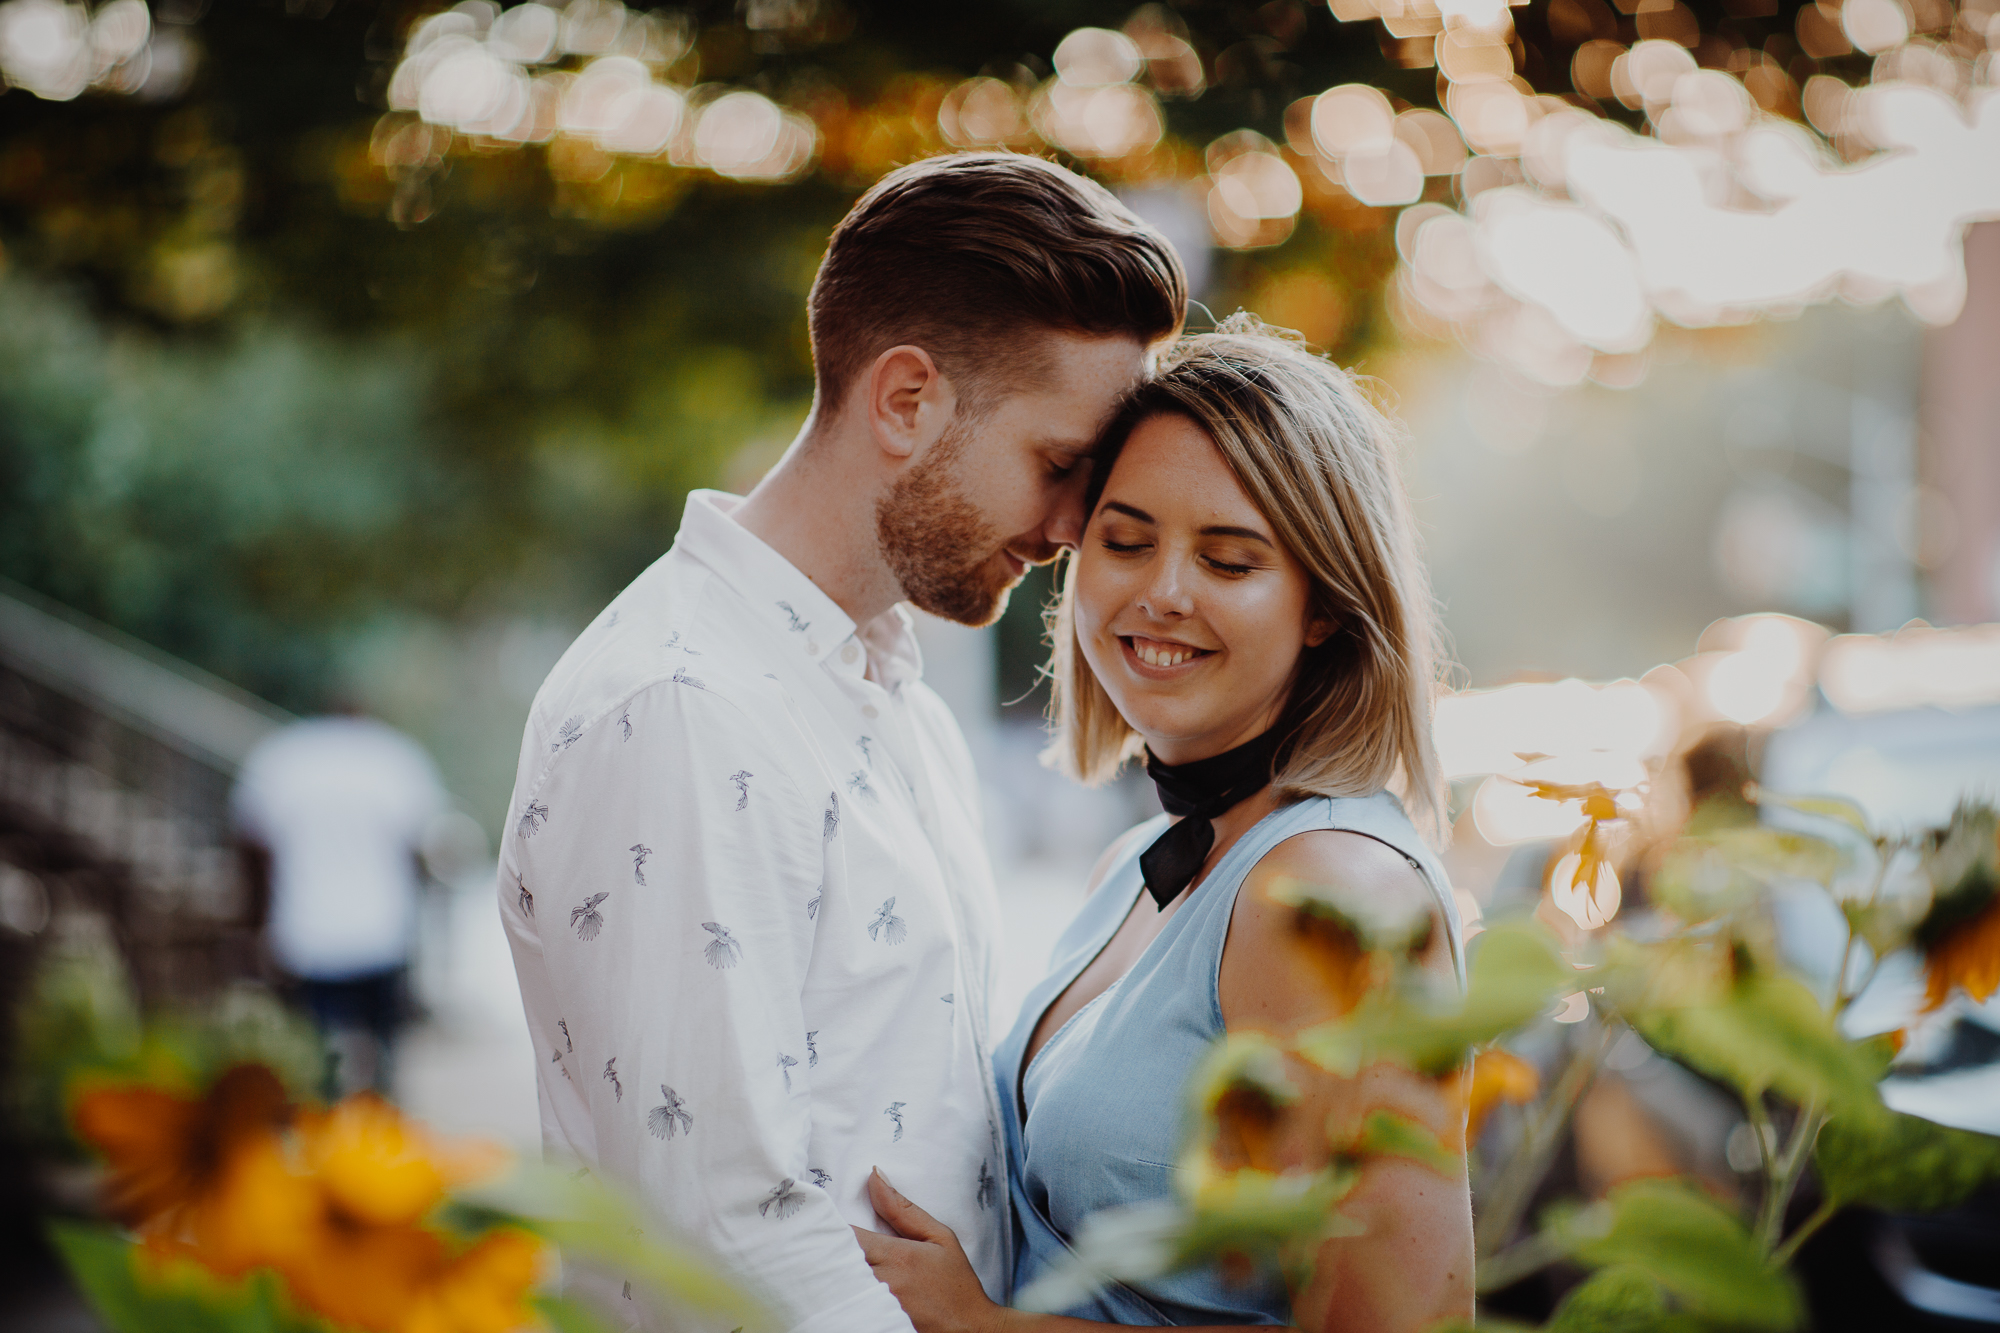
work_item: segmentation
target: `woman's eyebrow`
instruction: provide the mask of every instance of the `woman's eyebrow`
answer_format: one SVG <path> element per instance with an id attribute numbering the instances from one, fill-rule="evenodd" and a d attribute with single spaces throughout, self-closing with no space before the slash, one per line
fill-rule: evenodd
<path id="1" fill-rule="evenodd" d="M 1199 529 L 1202 535 L 1232 537 L 1255 541 L 1265 545 L 1274 547 L 1274 543 L 1265 535 L 1255 530 L 1237 526 L 1211 525 Z"/>
<path id="2" fill-rule="evenodd" d="M 1101 507 L 1106 510 L 1121 513 L 1138 521 L 1149 524 L 1155 524 L 1156 520 L 1151 515 L 1136 507 L 1120 501 L 1105 501 Z"/>

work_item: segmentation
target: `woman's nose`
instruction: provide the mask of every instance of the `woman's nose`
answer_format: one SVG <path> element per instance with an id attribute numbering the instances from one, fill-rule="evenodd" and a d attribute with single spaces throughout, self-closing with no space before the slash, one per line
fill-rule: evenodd
<path id="1" fill-rule="evenodd" d="M 1170 555 L 1157 560 L 1152 576 L 1139 599 L 1141 609 L 1159 618 L 1181 618 L 1192 614 L 1192 598 L 1184 562 Z"/>

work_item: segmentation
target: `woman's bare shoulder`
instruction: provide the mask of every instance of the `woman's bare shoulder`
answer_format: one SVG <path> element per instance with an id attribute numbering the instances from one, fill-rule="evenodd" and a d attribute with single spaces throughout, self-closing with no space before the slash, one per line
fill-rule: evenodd
<path id="1" fill-rule="evenodd" d="M 1412 861 L 1387 843 L 1366 834 L 1341 830 L 1320 829 L 1299 833 L 1279 843 L 1254 866 L 1246 878 L 1245 888 L 1266 889 L 1278 880 L 1291 879 L 1334 886 L 1384 902 L 1436 910 L 1425 876 Z"/>
<path id="2" fill-rule="evenodd" d="M 1317 945 L 1300 931 L 1294 908 L 1272 897 L 1271 889 L 1286 880 L 1333 886 L 1382 908 L 1397 907 L 1428 914 L 1432 920 L 1431 940 L 1420 961 L 1427 967 L 1448 971 L 1453 967 L 1442 914 L 1422 873 L 1396 849 L 1365 834 L 1335 830 L 1313 830 L 1293 836 L 1268 852 L 1246 876 L 1233 912 L 1223 962 L 1221 985 L 1225 1022 L 1270 1031 L 1288 1030 L 1333 1016 L 1322 959 L 1315 957 Z"/>

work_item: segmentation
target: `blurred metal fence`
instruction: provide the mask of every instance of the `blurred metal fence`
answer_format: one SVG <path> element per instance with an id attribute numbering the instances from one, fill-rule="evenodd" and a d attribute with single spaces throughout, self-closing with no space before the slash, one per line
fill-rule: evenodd
<path id="1" fill-rule="evenodd" d="M 248 921 L 242 877 L 229 838 L 228 795 L 235 771 L 256 741 L 290 719 L 283 711 L 201 671 L 11 585 L 0 584 L 0 914 L 18 960 L 51 925 L 81 913 L 101 918 L 124 953 L 145 1003 L 178 1002 L 205 996 L 227 982 L 259 971 L 256 939 Z"/>

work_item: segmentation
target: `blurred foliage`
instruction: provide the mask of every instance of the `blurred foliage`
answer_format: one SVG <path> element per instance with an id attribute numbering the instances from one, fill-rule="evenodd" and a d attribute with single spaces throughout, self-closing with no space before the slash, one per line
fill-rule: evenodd
<path id="1" fill-rule="evenodd" d="M 1356 1232 L 1338 1205 L 1373 1158 L 1403 1155 L 1454 1176 L 1458 1146 L 1411 1122 L 1376 1114 L 1354 1135 L 1293 1122 L 1322 1103 L 1301 1094 L 1302 1079 L 1345 1078 L 1385 1063 L 1451 1082 L 1483 1046 L 1463 1100 L 1475 1125 L 1503 1116 L 1513 1123 L 1490 1161 L 1472 1134 L 1479 1292 L 1491 1295 L 1558 1261 L 1589 1269 L 1546 1324 L 1547 1331 L 1795 1330 L 1807 1312 L 1788 1267 L 1802 1244 L 1845 1205 L 1923 1212 L 1952 1207 L 2000 1175 L 2000 1140 L 1892 1112 L 1877 1089 L 1903 1036 L 1852 1036 L 1840 1020 L 1888 954 L 1908 949 L 1930 973 L 1932 994 L 1985 1000 L 2000 954 L 1985 922 L 2000 829 L 1992 805 L 1966 801 L 1943 829 L 1880 834 L 1845 802 L 1771 800 L 1767 813 L 1797 826 L 1786 829 L 1696 817 L 1641 837 L 1602 836 L 1612 861 L 1653 866 L 1651 901 L 1607 925 L 1581 901 L 1559 913 L 1561 864 L 1553 861 L 1536 916 L 1489 924 L 1472 943 L 1464 992 L 1446 995 L 1413 961 L 1407 924 L 1387 928 L 1343 908 L 1340 888 L 1283 884 L 1272 897 L 1297 913 L 1297 929 L 1350 977 L 1325 982 L 1340 1016 L 1287 1039 L 1246 1033 L 1225 1036 L 1189 1085 L 1192 1125 L 1172 1198 L 1087 1219 L 1069 1256 L 1020 1297 L 1028 1308 L 1061 1310 L 1105 1280 L 1137 1284 L 1198 1263 L 1279 1265 L 1296 1283 L 1328 1239 Z M 1528 1219 L 1579 1103 L 1614 1046 L 1638 1045 L 1733 1091 L 1757 1150 L 1741 1196 L 1703 1179 L 1624 1177 L 1594 1201 L 1561 1200 Z M 1775 892 L 1814 888 L 1849 925 L 1831 981 L 1820 987 L 1791 970 L 1778 948 L 1771 909 Z M 1644 824 L 1638 788 L 1607 794 L 1597 825 Z M 1325 1140 L 1323 1162 L 1284 1166 L 1276 1146 L 1315 1132 Z M 1559 1076 L 1547 1081 L 1504 1044 L 1569 1053 Z M 1818 1206 L 1797 1220 L 1792 1203 L 1802 1192 Z M 1937 1021 L 1934 1003 L 1909 1021 Z"/>
<path id="2" fill-rule="evenodd" d="M 230 1066 L 252 1061 L 272 1069 L 294 1096 L 308 1096 L 323 1083 L 327 1056 L 313 1027 L 261 987 L 246 982 L 227 989 L 202 1009 L 143 1017 L 121 957 L 108 940 L 80 931 L 43 956 L 24 1000 L 9 1018 L 16 1025 L 15 1064 L 5 1090 L 10 1124 L 32 1147 L 51 1156 L 74 1158 L 84 1150 L 70 1130 L 71 1096 L 80 1082 L 90 1080 L 142 1080 L 183 1091 L 205 1086 Z"/>
<path id="3" fill-rule="evenodd" d="M 597 1333 L 611 1313 L 577 1297 L 537 1291 L 557 1278 L 550 1246 L 561 1246 L 568 1264 L 623 1278 L 623 1297 L 706 1315 L 748 1330 L 771 1326 L 757 1302 L 720 1277 L 701 1253 L 665 1239 L 645 1212 L 585 1172 L 514 1163 L 492 1144 L 441 1139 L 370 1093 L 321 1109 L 292 1100 L 269 1065 L 236 1062 L 192 1083 L 175 1071 L 72 1073 L 67 1096 L 74 1132 L 102 1160 L 97 1204 L 107 1223 L 56 1222 L 51 1237 L 92 1309 L 116 1333 L 177 1329 L 192 1333 L 511 1333 L 545 1324 L 569 1333 Z M 224 1024 L 210 1035 L 217 1049 L 232 1040 Z"/>
<path id="4" fill-rule="evenodd" d="M 888 141 L 887 156 L 774 188 L 679 172 L 587 196 L 549 175 L 542 150 L 451 157 L 431 183 L 435 213 L 405 229 L 388 219 L 388 182 L 368 161 L 369 138 L 404 30 L 432 6 L 362 0 L 305 6 L 258 1 L 210 8 L 192 28 L 203 54 L 193 88 L 166 104 L 98 94 L 59 104 L 13 90 L 0 102 L 0 534 L 0 573 L 297 709 L 322 707 L 341 687 L 342 652 L 372 627 L 402 616 L 458 624 L 525 614 L 575 624 L 665 549 L 687 488 L 752 480 L 802 420 L 811 392 L 803 299 L 827 232 L 863 186 L 899 158 L 936 150 L 935 104 L 949 80 L 984 69 L 1045 68 L 1054 44 L 1077 23 L 1122 21 L 1130 6 L 1017 1 L 939 14 L 911 3 L 836 8 L 810 39 L 788 44 L 748 32 L 733 3 L 692 7 L 703 71 L 794 100 L 835 98 L 917 127 Z M 1285 102 L 1339 80 L 1382 72 L 1372 37 L 1315 6 L 1189 7 L 1203 49 L 1221 70 L 1207 97 L 1174 107 L 1177 131 L 1197 141 L 1253 121 L 1275 132 Z M 1375 293 L 1394 258 L 1382 213 L 1355 232 L 1307 227 L 1279 254 L 1230 261 L 1210 295 L 1230 307 L 1294 270 L 1330 273 L 1345 318 L 1324 331 L 1350 356 L 1380 335 Z"/>

